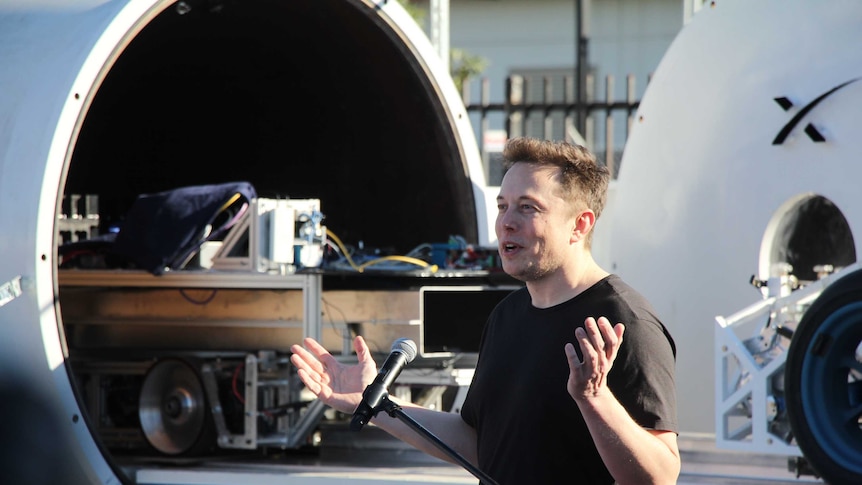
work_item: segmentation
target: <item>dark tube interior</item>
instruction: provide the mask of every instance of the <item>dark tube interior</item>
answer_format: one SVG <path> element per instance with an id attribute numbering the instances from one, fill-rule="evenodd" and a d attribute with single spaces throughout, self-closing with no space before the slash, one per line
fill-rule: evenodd
<path id="1" fill-rule="evenodd" d="M 364 3 L 341 0 L 252 0 L 215 2 L 211 1 L 184 1 L 165 10 L 140 32 L 118 59 L 99 88 L 80 132 L 67 177 L 66 194 L 98 194 L 102 226 L 119 224 L 137 195 L 186 186 L 241 180 L 252 182 L 260 197 L 320 198 L 325 224 L 347 244 L 362 240 L 367 245 L 404 252 L 421 243 L 445 241 L 454 233 L 474 242 L 477 237 L 475 206 L 462 151 L 434 85 L 400 36 Z"/>

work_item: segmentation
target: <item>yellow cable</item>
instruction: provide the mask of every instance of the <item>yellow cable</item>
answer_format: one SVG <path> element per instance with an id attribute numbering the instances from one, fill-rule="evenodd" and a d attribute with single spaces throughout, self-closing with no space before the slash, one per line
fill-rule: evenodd
<path id="1" fill-rule="evenodd" d="M 436 265 L 431 265 L 425 261 L 420 259 L 404 256 L 391 255 L 393 256 L 386 256 L 366 262 L 359 266 L 359 270 L 360 272 L 369 266 L 385 261 L 391 260 L 405 262 L 414 264 L 424 268 L 429 268 L 432 272 L 436 272 L 438 268 Z"/>
<path id="2" fill-rule="evenodd" d="M 432 265 L 420 259 L 404 256 L 387 256 L 375 259 L 359 265 L 355 264 L 341 240 L 328 228 L 326 228 L 326 232 L 329 237 L 335 241 L 336 245 L 340 248 L 348 262 L 352 268 L 361 273 L 366 267 L 385 261 L 393 260 L 415 264 L 424 268 L 429 268 L 433 274 L 435 272 L 439 269 L 437 265 Z"/>
<path id="3" fill-rule="evenodd" d="M 241 197 L 241 193 L 236 193 L 220 208 L 218 212 L 221 212 L 225 210 L 232 204 Z"/>
<path id="4" fill-rule="evenodd" d="M 349 254 L 347 250 L 339 238 L 328 228 L 326 228 L 326 232 L 329 237 L 334 240 L 337 245 L 341 250 L 351 267 L 356 270 L 361 272 L 360 268 L 354 263 Z"/>

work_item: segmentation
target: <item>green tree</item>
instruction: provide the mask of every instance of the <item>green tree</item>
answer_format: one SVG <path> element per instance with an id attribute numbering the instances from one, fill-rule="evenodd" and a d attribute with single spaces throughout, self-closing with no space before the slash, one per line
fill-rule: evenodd
<path id="1" fill-rule="evenodd" d="M 488 60 L 480 56 L 471 54 L 463 49 L 453 48 L 450 51 L 450 73 L 456 85 L 460 88 L 473 77 L 482 73 L 488 65 Z"/>

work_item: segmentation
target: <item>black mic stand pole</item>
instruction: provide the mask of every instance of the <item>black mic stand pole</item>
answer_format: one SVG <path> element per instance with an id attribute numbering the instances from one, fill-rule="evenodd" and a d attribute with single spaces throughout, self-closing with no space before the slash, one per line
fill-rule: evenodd
<path id="1" fill-rule="evenodd" d="M 374 416 L 380 410 L 384 411 L 392 417 L 399 419 L 412 429 L 417 432 L 450 457 L 459 463 L 474 476 L 480 480 L 483 485 L 498 485 L 497 482 L 483 472 L 468 461 L 457 452 L 441 440 L 430 431 L 405 413 L 400 406 L 391 401 L 388 396 L 383 398 L 378 409 L 374 410 Z"/>

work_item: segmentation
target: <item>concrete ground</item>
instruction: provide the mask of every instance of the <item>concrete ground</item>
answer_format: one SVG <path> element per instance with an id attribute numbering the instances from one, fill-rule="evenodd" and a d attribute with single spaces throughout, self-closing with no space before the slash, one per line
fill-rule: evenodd
<path id="1" fill-rule="evenodd" d="M 239 458 L 190 463 L 132 463 L 125 466 L 135 483 L 142 485 L 292 485 L 390 485 L 475 484 L 479 481 L 465 470 L 422 454 L 370 428 L 362 430 L 365 438 L 360 444 L 352 443 L 339 446 L 337 437 L 329 439 L 335 443 L 318 455 L 247 459 Z M 684 436 L 679 437 L 683 463 L 678 485 L 710 484 L 717 485 L 773 485 L 814 484 L 823 482 L 811 476 L 798 477 L 788 469 L 788 457 L 719 450 L 709 436 Z"/>

